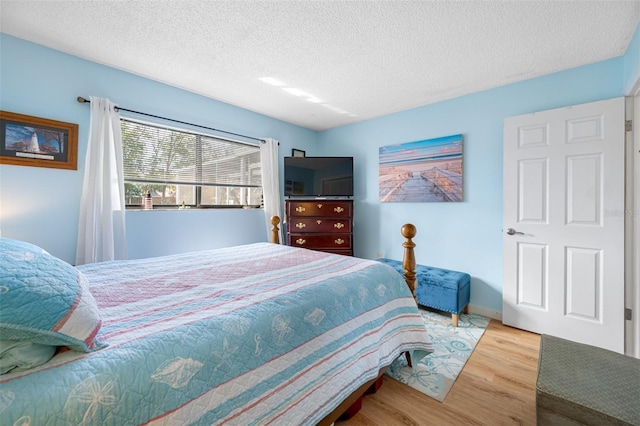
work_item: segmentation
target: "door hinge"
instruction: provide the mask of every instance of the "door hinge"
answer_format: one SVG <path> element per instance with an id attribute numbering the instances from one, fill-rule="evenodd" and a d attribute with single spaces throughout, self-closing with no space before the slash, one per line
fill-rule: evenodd
<path id="1" fill-rule="evenodd" d="M 625 130 L 628 131 L 632 131 L 632 120 L 626 120 L 625 125 Z"/>
<path id="2" fill-rule="evenodd" d="M 625 320 L 632 320 L 632 309 L 628 308 L 625 308 Z"/>

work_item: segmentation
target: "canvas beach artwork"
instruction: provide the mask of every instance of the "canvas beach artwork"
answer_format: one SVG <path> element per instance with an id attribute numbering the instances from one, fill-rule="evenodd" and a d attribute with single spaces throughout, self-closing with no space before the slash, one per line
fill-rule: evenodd
<path id="1" fill-rule="evenodd" d="M 380 202 L 457 202 L 463 200 L 462 134 L 381 147 L 379 149 L 379 196 Z"/>

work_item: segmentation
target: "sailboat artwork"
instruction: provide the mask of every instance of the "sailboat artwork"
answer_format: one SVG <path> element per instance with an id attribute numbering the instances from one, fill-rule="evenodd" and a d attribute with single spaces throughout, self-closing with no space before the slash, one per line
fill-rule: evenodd
<path id="1" fill-rule="evenodd" d="M 381 202 L 458 202 L 463 200 L 462 134 L 381 147 L 379 149 L 379 196 Z"/>
<path id="2" fill-rule="evenodd" d="M 57 121 L 0 111 L 0 164 L 8 164 L 71 169 L 77 169 L 77 124 Z"/>

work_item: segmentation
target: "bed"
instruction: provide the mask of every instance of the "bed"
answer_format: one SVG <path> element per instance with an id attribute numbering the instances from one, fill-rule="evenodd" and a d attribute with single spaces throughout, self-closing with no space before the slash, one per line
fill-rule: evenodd
<path id="1" fill-rule="evenodd" d="M 55 355 L 42 365 L 29 360 L 0 377 L 0 416 L 2 424 L 208 424 L 248 425 L 253 424 L 330 424 L 399 356 L 406 353 L 416 360 L 431 352 L 427 332 L 408 285 L 394 269 L 379 262 L 268 243 L 261 243 L 147 259 L 106 262 L 72 267 L 35 246 L 0 237 L 0 304 L 0 339 L 38 348 L 55 347 Z M 70 278 L 75 284 L 60 284 Z"/>

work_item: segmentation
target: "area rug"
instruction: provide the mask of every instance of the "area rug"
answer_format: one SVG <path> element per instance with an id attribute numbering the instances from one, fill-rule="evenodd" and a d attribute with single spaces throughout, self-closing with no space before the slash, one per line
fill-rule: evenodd
<path id="1" fill-rule="evenodd" d="M 420 309 L 426 324 L 434 352 L 420 360 L 414 368 L 408 367 L 405 356 L 399 357 L 391 366 L 385 374 L 441 402 L 444 400 L 484 332 L 490 320 L 478 314 L 463 314 L 459 316 L 458 328 L 453 327 L 450 315 Z"/>

